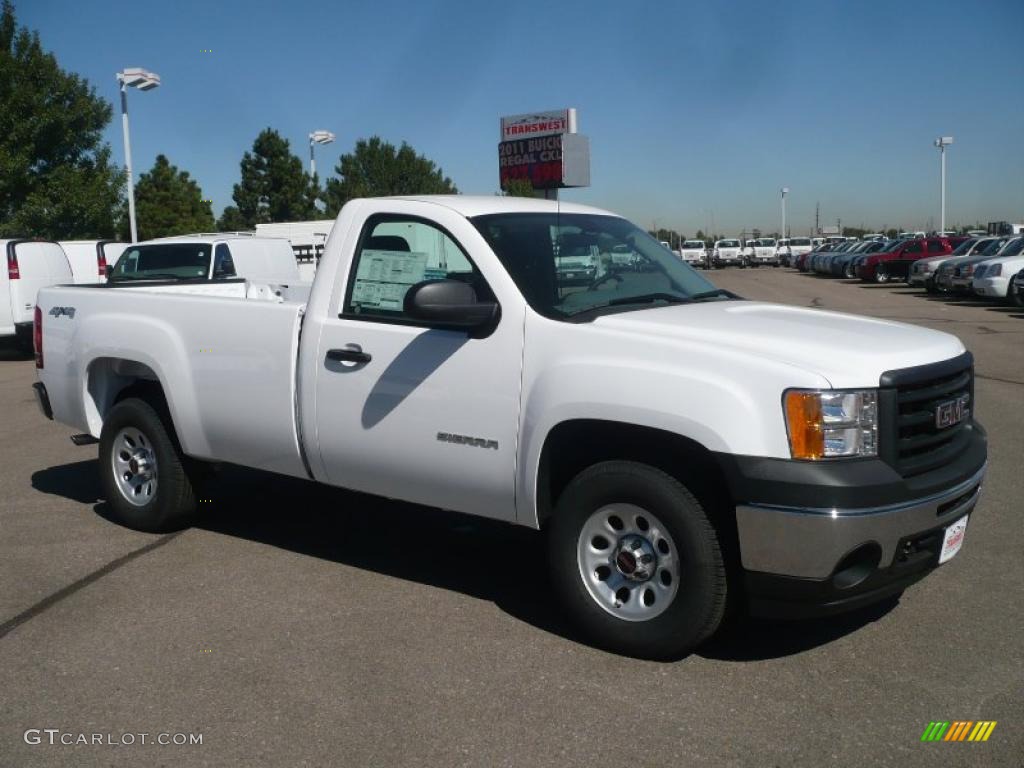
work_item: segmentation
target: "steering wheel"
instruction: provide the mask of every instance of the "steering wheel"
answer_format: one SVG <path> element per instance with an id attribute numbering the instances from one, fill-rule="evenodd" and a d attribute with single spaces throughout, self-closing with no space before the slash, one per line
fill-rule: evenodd
<path id="1" fill-rule="evenodd" d="M 623 282 L 623 277 L 617 272 L 609 272 L 596 279 L 587 286 L 586 291 L 590 292 L 597 291 L 600 285 L 609 280 L 614 280 L 617 282 Z"/>

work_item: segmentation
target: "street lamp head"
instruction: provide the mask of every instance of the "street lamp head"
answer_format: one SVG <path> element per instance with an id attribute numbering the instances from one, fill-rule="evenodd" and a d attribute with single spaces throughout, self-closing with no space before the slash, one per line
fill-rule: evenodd
<path id="1" fill-rule="evenodd" d="M 784 196 L 789 193 L 789 188 L 787 187 L 782 187 L 781 190 L 781 194 Z"/>
<path id="2" fill-rule="evenodd" d="M 940 149 L 953 144 L 954 140 L 952 136 L 944 136 L 939 138 L 935 139 L 934 146 Z"/>
<path id="3" fill-rule="evenodd" d="M 334 133 L 324 130 L 318 130 L 309 134 L 310 141 L 314 143 L 324 145 L 332 143 L 336 138 Z"/>
<path id="4" fill-rule="evenodd" d="M 139 88 L 138 89 L 144 91 L 153 89 L 159 86 L 161 82 L 160 76 L 156 74 L 140 68 L 128 68 L 116 74 L 117 79 L 122 86 Z"/>

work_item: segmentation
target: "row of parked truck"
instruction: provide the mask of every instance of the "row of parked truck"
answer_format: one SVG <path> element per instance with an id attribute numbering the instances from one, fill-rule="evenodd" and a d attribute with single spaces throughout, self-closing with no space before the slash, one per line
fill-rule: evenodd
<path id="1" fill-rule="evenodd" d="M 728 238 L 716 240 L 709 246 L 704 240 L 698 239 L 683 240 L 677 253 L 682 260 L 691 265 L 714 269 L 730 266 L 747 267 L 770 266 L 777 267 L 788 263 L 793 257 L 810 252 L 824 243 L 842 241 L 846 238 L 827 238 L 796 237 L 782 238 L 763 237 L 759 238 Z"/>
<path id="2" fill-rule="evenodd" d="M 1024 306 L 1024 234 L 1007 235 L 914 237 L 884 241 L 852 241 L 823 245 L 816 250 L 790 259 L 786 264 L 801 271 L 874 283 L 904 282 L 933 294 L 945 293 L 968 294 Z"/>

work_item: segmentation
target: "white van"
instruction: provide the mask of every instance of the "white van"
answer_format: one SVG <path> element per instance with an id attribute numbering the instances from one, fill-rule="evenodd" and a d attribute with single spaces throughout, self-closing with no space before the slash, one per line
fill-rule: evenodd
<path id="1" fill-rule="evenodd" d="M 127 246 L 119 259 L 109 272 L 109 281 L 116 282 L 147 280 L 168 280 L 184 281 L 238 279 L 277 284 L 292 284 L 302 282 L 293 249 L 287 239 L 244 236 L 209 235 L 161 238 Z"/>
<path id="2" fill-rule="evenodd" d="M 128 244 L 106 240 L 76 240 L 59 242 L 66 254 L 70 263 L 75 284 L 91 284 L 102 283 L 106 281 L 106 266 L 115 264 Z"/>
<path id="3" fill-rule="evenodd" d="M 5 255 L 6 269 L 0 270 L 0 340 L 6 340 L 13 336 L 24 349 L 32 350 L 32 329 L 37 293 L 40 288 L 58 285 L 71 284 L 73 280 L 71 268 L 66 254 L 58 243 L 51 241 L 35 241 L 20 239 L 0 240 L 0 247 Z"/>

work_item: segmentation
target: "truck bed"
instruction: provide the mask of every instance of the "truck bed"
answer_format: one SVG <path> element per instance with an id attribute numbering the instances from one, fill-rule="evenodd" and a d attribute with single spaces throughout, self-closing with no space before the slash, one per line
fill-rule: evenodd
<path id="1" fill-rule="evenodd" d="M 48 390 L 55 418 L 99 438 L 102 412 L 106 410 L 107 377 L 155 378 L 161 382 L 184 452 L 199 459 L 237 463 L 294 476 L 306 476 L 297 438 L 295 396 L 298 341 L 304 302 L 284 300 L 285 293 L 308 297 L 308 286 L 263 287 L 239 280 L 221 283 L 131 286 L 74 286 L 46 289 L 40 293 L 46 363 L 39 376 Z"/>

